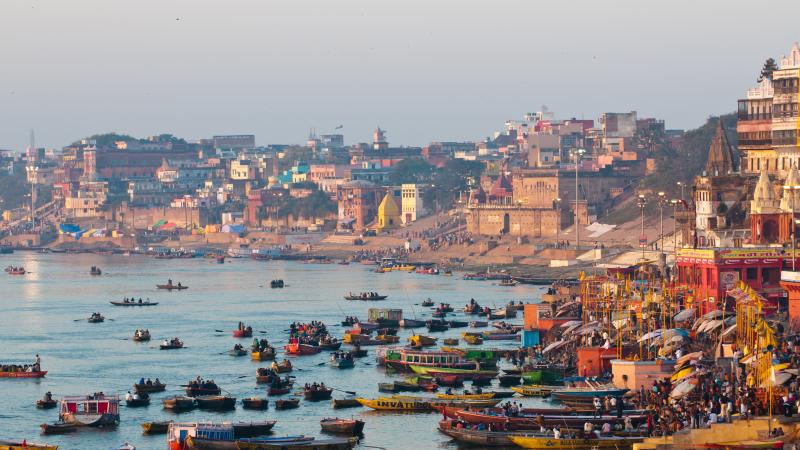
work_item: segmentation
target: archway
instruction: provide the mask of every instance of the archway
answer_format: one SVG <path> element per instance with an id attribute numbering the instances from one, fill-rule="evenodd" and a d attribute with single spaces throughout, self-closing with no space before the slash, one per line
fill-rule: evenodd
<path id="1" fill-rule="evenodd" d="M 502 233 L 505 234 L 509 233 L 510 229 L 510 217 L 508 213 L 505 213 L 503 217 L 503 224 Z"/>
<path id="2" fill-rule="evenodd" d="M 768 243 L 774 243 L 778 241 L 779 233 L 778 223 L 774 220 L 767 220 L 763 222 L 762 231 L 762 239 Z"/>

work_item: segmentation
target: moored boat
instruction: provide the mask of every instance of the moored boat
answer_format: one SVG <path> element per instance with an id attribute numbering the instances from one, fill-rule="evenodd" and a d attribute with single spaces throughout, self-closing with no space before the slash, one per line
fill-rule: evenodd
<path id="1" fill-rule="evenodd" d="M 267 399 L 258 397 L 250 397 L 242 399 L 242 405 L 244 409 L 255 410 L 263 410 L 268 408 L 269 402 Z"/>
<path id="2" fill-rule="evenodd" d="M 0 440 L 0 450 L 57 450 L 59 446 L 42 443 L 29 442 L 26 440 L 19 441 L 13 440 Z"/>
<path id="3" fill-rule="evenodd" d="M 272 370 L 278 373 L 286 373 L 292 371 L 293 367 L 290 361 L 285 359 L 282 363 L 278 363 L 277 361 L 273 361 L 271 366 Z"/>
<path id="4" fill-rule="evenodd" d="M 74 424 L 60 422 L 51 424 L 44 423 L 40 425 L 41 434 L 45 435 L 60 434 L 64 434 L 73 432 L 77 431 L 77 426 Z"/>
<path id="5" fill-rule="evenodd" d="M 211 395 L 209 396 L 200 396 L 195 398 L 195 400 L 199 409 L 222 411 L 235 409 L 236 402 L 236 398 L 234 397 L 219 395 Z"/>
<path id="6" fill-rule="evenodd" d="M 334 409 L 346 408 L 355 407 L 360 407 L 362 403 L 359 403 L 357 399 L 353 398 L 345 399 L 337 399 L 333 398 L 332 401 L 332 405 Z"/>
<path id="7" fill-rule="evenodd" d="M 184 348 L 184 342 L 180 339 L 178 337 L 168 340 L 165 339 L 159 346 L 160 350 L 179 349 Z"/>
<path id="8" fill-rule="evenodd" d="M 546 397 L 550 396 L 552 392 L 557 388 L 553 386 L 531 385 L 527 385 L 525 386 L 515 386 L 511 387 L 512 391 L 516 392 L 526 397 Z"/>
<path id="9" fill-rule="evenodd" d="M 245 422 L 241 421 L 232 423 L 234 432 L 234 436 L 236 439 L 253 437 L 265 435 L 270 433 L 276 423 L 274 420 L 265 420 L 263 421 L 257 421 Z"/>
<path id="10" fill-rule="evenodd" d="M 176 412 L 190 411 L 196 407 L 196 403 L 194 397 L 178 396 L 166 398 L 162 400 L 163 408 L 171 411 Z"/>
<path id="11" fill-rule="evenodd" d="M 142 394 L 143 393 L 148 393 L 161 392 L 166 390 L 166 384 L 157 381 L 152 383 L 143 383 L 141 384 L 137 383 L 133 385 L 134 390 L 138 393 Z"/>
<path id="12" fill-rule="evenodd" d="M 275 400 L 275 409 L 280 410 L 291 409 L 298 408 L 300 400 L 298 399 L 284 399 L 280 400 Z"/>
<path id="13" fill-rule="evenodd" d="M 353 448 L 358 442 L 358 438 L 354 437 L 348 438 L 320 439 L 314 439 L 311 441 L 275 441 L 268 439 L 246 439 L 238 440 L 236 444 L 239 450 L 348 450 Z"/>
<path id="14" fill-rule="evenodd" d="M 99 427 L 116 426 L 119 422 L 120 418 L 119 413 L 119 397 L 116 395 L 106 395 L 102 393 L 94 393 L 96 394 L 81 396 L 66 396 L 62 398 L 59 416 L 59 420 L 64 423 L 73 424 L 79 426 Z"/>
<path id="15" fill-rule="evenodd" d="M 51 409 L 56 407 L 58 403 L 55 399 L 49 398 L 44 398 L 36 401 L 36 407 L 39 409 Z"/>
<path id="16" fill-rule="evenodd" d="M 358 436 L 363 432 L 364 422 L 360 420 L 352 419 L 328 418 L 323 418 L 320 422 L 322 431 L 335 434 L 342 434 L 354 436 Z"/>
<path id="17" fill-rule="evenodd" d="M 435 320 L 430 320 L 425 323 L 429 331 L 434 332 L 438 332 L 447 331 L 450 327 L 448 322 L 440 319 L 433 319 Z"/>
<path id="18" fill-rule="evenodd" d="M 326 400 L 330 399 L 332 394 L 333 390 L 322 385 L 311 385 L 304 389 L 303 393 L 306 400 L 315 401 Z"/>
<path id="19" fill-rule="evenodd" d="M 416 328 L 425 327 L 426 325 L 425 321 L 413 319 L 409 319 L 405 318 L 399 322 L 399 326 L 403 328 Z"/>
<path id="20" fill-rule="evenodd" d="M 155 422 L 146 422 L 141 424 L 144 434 L 149 435 L 163 434 L 167 433 L 168 428 L 171 421 L 157 421 Z"/>
<path id="21" fill-rule="evenodd" d="M 612 437 L 605 437 L 593 439 L 564 439 L 566 438 L 554 439 L 552 437 L 538 436 L 531 436 L 513 435 L 508 438 L 516 445 L 523 448 L 534 449 L 573 449 L 580 448 L 603 449 L 614 449 L 616 450 L 630 448 L 636 443 L 642 442 L 644 438 Z"/>
<path id="22" fill-rule="evenodd" d="M 221 394 L 221 388 L 212 381 L 210 380 L 204 380 L 199 378 L 197 380 L 193 380 L 185 386 L 186 395 L 190 397 L 209 396 L 217 396 Z"/>
<path id="23" fill-rule="evenodd" d="M 408 338 L 409 343 L 415 347 L 436 346 L 437 338 L 433 338 L 428 336 L 420 335 L 413 335 Z"/>

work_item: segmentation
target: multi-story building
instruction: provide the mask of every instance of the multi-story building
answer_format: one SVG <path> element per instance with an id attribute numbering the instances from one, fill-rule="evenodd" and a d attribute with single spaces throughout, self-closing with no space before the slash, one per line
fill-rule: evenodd
<path id="1" fill-rule="evenodd" d="M 401 220 L 403 224 L 408 224 L 415 221 L 420 218 L 424 217 L 427 213 L 422 196 L 423 190 L 422 186 L 415 184 L 402 184 L 401 189 Z"/>
<path id="2" fill-rule="evenodd" d="M 80 187 L 69 196 L 65 198 L 65 212 L 67 217 L 74 218 L 92 218 L 104 216 L 102 210 L 106 202 L 108 194 L 108 182 L 82 182 Z"/>
<path id="3" fill-rule="evenodd" d="M 385 193 L 384 189 L 368 181 L 350 181 L 340 186 L 337 192 L 338 210 L 338 227 L 341 229 L 351 229 L 357 231 L 364 230 L 368 224 L 375 220 L 378 211 L 378 207 Z"/>
<path id="4" fill-rule="evenodd" d="M 218 135 L 213 137 L 213 145 L 215 149 L 238 150 L 250 149 L 255 148 L 255 135 Z"/>

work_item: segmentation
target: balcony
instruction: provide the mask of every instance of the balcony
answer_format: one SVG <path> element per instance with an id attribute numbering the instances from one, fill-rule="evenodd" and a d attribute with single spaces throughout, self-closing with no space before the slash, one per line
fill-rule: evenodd
<path id="1" fill-rule="evenodd" d="M 751 121 L 772 120 L 772 113 L 765 112 L 763 113 L 749 113 L 745 111 L 738 111 L 738 121 Z"/>

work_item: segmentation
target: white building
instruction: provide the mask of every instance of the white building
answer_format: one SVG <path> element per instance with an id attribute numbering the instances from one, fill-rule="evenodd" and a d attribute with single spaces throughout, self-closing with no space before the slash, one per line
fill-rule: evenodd
<path id="1" fill-rule="evenodd" d="M 408 224 L 415 221 L 419 218 L 423 217 L 428 214 L 423 204 L 422 193 L 422 186 L 415 184 L 402 184 L 401 189 L 401 219 L 403 224 Z"/>

